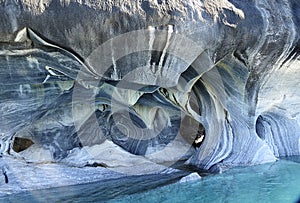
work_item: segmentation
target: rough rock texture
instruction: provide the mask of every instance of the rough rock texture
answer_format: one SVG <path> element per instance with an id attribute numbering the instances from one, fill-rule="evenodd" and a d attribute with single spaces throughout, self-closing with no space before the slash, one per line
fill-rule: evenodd
<path id="1" fill-rule="evenodd" d="M 138 156 L 145 156 L 148 160 L 158 163 L 168 162 L 170 166 L 179 160 L 203 169 L 217 170 L 225 166 L 248 165 L 274 161 L 281 156 L 300 155 L 299 92 L 300 3 L 296 0 L 272 1 L 256 0 L 232 1 L 194 0 L 187 1 L 171 0 L 143 1 L 71 1 L 5 0 L 0 2 L 0 120 L 1 154 L 10 156 L 21 157 L 23 152 L 27 158 L 36 151 L 45 155 L 48 161 L 65 163 L 72 159 L 75 150 L 78 156 L 87 154 L 79 151 L 101 146 L 106 140 L 110 140 L 124 150 Z M 20 153 L 13 152 L 14 137 L 30 139 L 34 144 Z M 200 147 L 193 145 L 195 139 L 203 139 Z M 45 157 L 41 156 L 41 160 L 34 156 L 36 162 L 43 162 Z M 124 157 L 130 164 L 131 156 Z"/>

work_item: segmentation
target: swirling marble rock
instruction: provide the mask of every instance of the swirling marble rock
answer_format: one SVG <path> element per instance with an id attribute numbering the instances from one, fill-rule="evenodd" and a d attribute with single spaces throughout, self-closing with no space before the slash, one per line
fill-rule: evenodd
<path id="1" fill-rule="evenodd" d="M 61 1 L 49 0 L 43 1 L 5 0 L 0 3 L 0 122 L 1 154 L 23 158 L 31 162 L 56 162 L 74 164 L 74 156 L 83 160 L 105 160 L 107 166 L 118 165 L 113 159 L 110 164 L 106 158 L 91 155 L 79 150 L 95 151 L 95 146 L 105 149 L 106 143 L 120 146 L 110 147 L 111 152 L 125 154 L 120 163 L 126 161 L 132 165 L 142 156 L 155 163 L 171 165 L 179 161 L 207 170 L 220 170 L 224 167 L 257 164 L 274 161 L 281 156 L 300 155 L 299 85 L 300 7 L 298 0 L 270 1 L 259 0 L 251 1 L 223 0 L 219 1 L 205 0 L 180 1 L 176 0 L 140 1 L 79 1 L 75 0 Z M 21 140 L 34 143 L 30 146 L 23 143 L 21 153 L 13 148 Z M 42 156 L 34 156 L 34 151 L 40 152 Z"/>

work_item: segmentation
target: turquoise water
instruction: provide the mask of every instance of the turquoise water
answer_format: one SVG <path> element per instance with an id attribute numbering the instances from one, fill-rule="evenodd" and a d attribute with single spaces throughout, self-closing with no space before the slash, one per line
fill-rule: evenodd
<path id="1" fill-rule="evenodd" d="M 52 189 L 24 193 L 0 198 L 0 202 L 102 202 L 152 202 L 208 202 L 206 203 L 215 202 L 255 202 L 259 203 L 264 202 L 276 203 L 289 202 L 296 202 L 300 196 L 300 161 L 299 157 L 293 161 L 283 160 L 273 163 L 256 166 L 241 168 L 235 168 L 220 174 L 204 176 L 200 181 L 185 183 L 178 183 L 176 182 L 183 174 L 161 175 L 159 176 L 155 175 L 123 178 L 110 181 Z"/>
<path id="2" fill-rule="evenodd" d="M 300 164 L 292 161 L 282 160 L 275 163 L 243 168 L 236 168 L 223 173 L 223 174 L 212 175 L 202 178 L 202 180 L 196 182 L 183 184 L 178 183 L 166 186 L 143 193 L 132 195 L 111 201 L 109 202 L 173 202 L 238 202 L 236 203 L 245 202 L 258 202 L 256 203 L 268 202 L 272 203 L 295 202 L 300 198 Z"/>

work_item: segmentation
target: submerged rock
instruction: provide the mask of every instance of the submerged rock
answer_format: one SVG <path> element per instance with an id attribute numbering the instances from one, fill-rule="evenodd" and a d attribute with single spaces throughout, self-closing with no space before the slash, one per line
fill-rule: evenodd
<path id="1" fill-rule="evenodd" d="M 22 1 L 2 1 L 0 9 L 0 132 L 0 153 L 24 159 L 31 162 L 58 162 L 78 166 L 98 164 L 113 167 L 138 160 L 144 163 L 156 162 L 152 165 L 161 170 L 157 163 L 170 166 L 178 161 L 207 170 L 217 168 L 220 163 L 225 167 L 257 164 L 274 161 L 281 156 L 300 155 L 299 78 L 300 4 L 295 0 L 276 2 L 223 0 L 216 2 L 209 0 L 184 2 L 175 0 L 169 1 L 66 1 Z M 107 142 L 117 155 L 122 152 L 124 158 L 106 157 Z M 26 144 L 16 147 L 16 139 L 32 141 L 33 145 Z M 88 149 L 93 152 L 104 150 L 103 155 L 97 154 L 96 158 L 83 151 Z"/>
<path id="2" fill-rule="evenodd" d="M 190 175 L 184 177 L 179 180 L 179 183 L 184 183 L 188 182 L 197 181 L 201 179 L 201 176 L 197 173 L 196 172 L 189 174 Z"/>

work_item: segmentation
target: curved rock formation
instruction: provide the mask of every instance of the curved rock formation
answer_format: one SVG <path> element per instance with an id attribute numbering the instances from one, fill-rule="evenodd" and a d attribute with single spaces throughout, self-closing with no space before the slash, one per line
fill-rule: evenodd
<path id="1" fill-rule="evenodd" d="M 144 157 L 154 162 L 171 164 L 180 161 L 205 169 L 220 170 L 222 166 L 248 165 L 274 161 L 281 156 L 300 155 L 299 80 L 298 73 L 300 69 L 299 54 L 300 4 L 295 0 L 287 0 L 279 2 L 258 0 L 252 1 L 223 0 L 216 2 L 209 0 L 179 1 L 175 0 L 139 1 L 62 1 L 49 0 L 45 1 L 5 0 L 0 3 L 0 93 L 1 125 L 0 129 L 1 145 L 0 152 L 35 162 L 53 161 L 76 165 L 71 159 L 86 154 L 82 150 L 103 144 L 110 140 L 127 152 Z M 15 141 L 25 140 L 33 144 L 20 153 L 14 151 Z M 113 165 L 106 158 L 102 160 L 97 155 L 97 160 L 107 166 Z M 42 157 L 31 156 L 36 149 Z M 202 143 L 193 148 L 194 141 L 199 142 L 200 137 Z"/>

